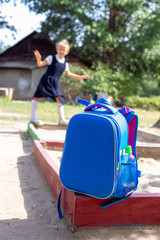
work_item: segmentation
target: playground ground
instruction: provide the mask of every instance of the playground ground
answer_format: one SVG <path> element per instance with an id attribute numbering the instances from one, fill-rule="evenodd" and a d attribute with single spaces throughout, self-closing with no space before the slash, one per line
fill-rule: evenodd
<path id="1" fill-rule="evenodd" d="M 81 229 L 77 232 L 73 233 L 67 223 L 64 219 L 59 220 L 57 213 L 56 203 L 36 163 L 33 152 L 33 141 L 26 133 L 27 126 L 26 123 L 20 122 L 0 121 L 0 171 L 0 239 L 3 240 L 79 240 L 125 240 L 123 239 L 132 240 L 160 240 L 160 226 L 127 226 L 101 227 Z"/>

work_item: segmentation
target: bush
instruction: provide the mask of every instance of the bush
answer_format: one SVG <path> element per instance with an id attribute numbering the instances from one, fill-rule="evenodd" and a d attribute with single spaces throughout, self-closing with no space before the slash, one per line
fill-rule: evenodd
<path id="1" fill-rule="evenodd" d="M 149 98 L 145 97 L 134 96 L 130 97 L 129 97 L 125 99 L 125 105 L 132 108 L 141 108 L 147 110 L 153 109 L 156 110 L 160 110 L 160 96 L 148 97 Z"/>
<path id="2" fill-rule="evenodd" d="M 105 92 L 110 93 L 111 89 L 112 89 L 111 84 L 112 83 L 110 79 L 111 77 L 111 71 L 104 64 L 98 63 L 96 69 L 94 68 L 90 69 L 82 67 L 71 67 L 71 72 L 82 75 L 85 74 L 89 74 L 90 77 L 86 80 L 81 80 L 69 78 L 64 74 L 62 76 L 60 81 L 60 85 L 64 95 L 68 102 L 72 103 L 76 103 L 76 100 L 77 96 L 81 98 L 84 98 L 88 100 L 91 100 L 92 96 L 101 92 Z"/>
<path id="3" fill-rule="evenodd" d="M 77 103 L 76 102 L 77 96 L 80 96 L 81 91 L 82 93 L 82 88 L 83 80 L 75 79 L 67 77 L 65 74 L 63 74 L 60 80 L 60 86 L 67 102 L 71 104 Z M 81 68 L 79 67 L 72 67 L 71 72 L 75 73 L 76 74 L 82 75 L 83 73 Z"/>

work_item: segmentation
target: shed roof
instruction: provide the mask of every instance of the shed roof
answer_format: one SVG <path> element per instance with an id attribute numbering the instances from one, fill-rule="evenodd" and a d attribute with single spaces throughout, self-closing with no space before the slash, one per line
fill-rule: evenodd
<path id="1" fill-rule="evenodd" d="M 35 31 L 29 35 L 16 44 L 0 54 L 0 63 L 1 63 L 7 62 L 5 66 L 7 67 L 7 63 L 8 67 L 13 66 L 17 66 L 15 65 L 19 62 L 23 62 L 27 63 L 31 62 L 35 62 L 34 50 L 37 49 L 39 50 L 43 58 L 43 59 L 49 55 L 55 55 L 56 53 L 55 43 L 48 39 L 44 38 L 37 37 L 37 32 Z M 89 67 L 92 65 L 87 61 L 80 57 L 71 50 L 69 54 L 66 56 L 66 60 L 70 62 L 70 63 L 75 62 L 79 62 L 79 63 Z M 20 66 L 19 67 L 23 65 L 23 63 L 18 65 Z M 2 65 L 0 64 L 0 68 Z"/>

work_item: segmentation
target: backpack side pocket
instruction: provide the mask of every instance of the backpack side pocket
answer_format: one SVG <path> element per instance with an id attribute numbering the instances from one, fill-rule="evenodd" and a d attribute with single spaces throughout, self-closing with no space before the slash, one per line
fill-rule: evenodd
<path id="1" fill-rule="evenodd" d="M 137 172 L 136 165 L 135 163 L 127 162 L 125 163 L 121 162 L 119 166 L 118 178 L 117 185 L 117 193 L 122 196 L 126 195 L 127 193 L 132 191 L 132 190 L 137 188 L 138 178 Z"/>

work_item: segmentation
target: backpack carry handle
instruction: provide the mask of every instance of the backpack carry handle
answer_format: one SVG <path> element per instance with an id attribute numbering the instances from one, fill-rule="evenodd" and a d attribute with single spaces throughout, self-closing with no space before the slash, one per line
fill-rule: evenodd
<path id="1" fill-rule="evenodd" d="M 83 105 L 87 106 L 91 104 L 89 101 L 82 99 L 78 98 L 77 103 L 83 104 Z"/>
<path id="2" fill-rule="evenodd" d="M 89 101 L 82 99 L 79 98 L 77 101 L 77 102 L 86 106 L 88 107 L 83 110 L 85 111 L 92 110 L 94 108 L 103 108 L 107 110 L 113 114 L 114 114 L 119 111 L 111 105 L 107 100 L 103 98 L 99 98 L 94 104 L 91 104 Z"/>
<path id="3" fill-rule="evenodd" d="M 96 104 L 93 104 L 87 107 L 87 109 L 86 107 L 84 111 L 92 110 L 94 108 L 98 108 L 96 107 L 100 108 L 98 107 L 103 108 L 107 110 L 113 114 L 115 114 L 118 110 L 113 107 L 114 106 L 97 103 L 94 103 Z"/>

